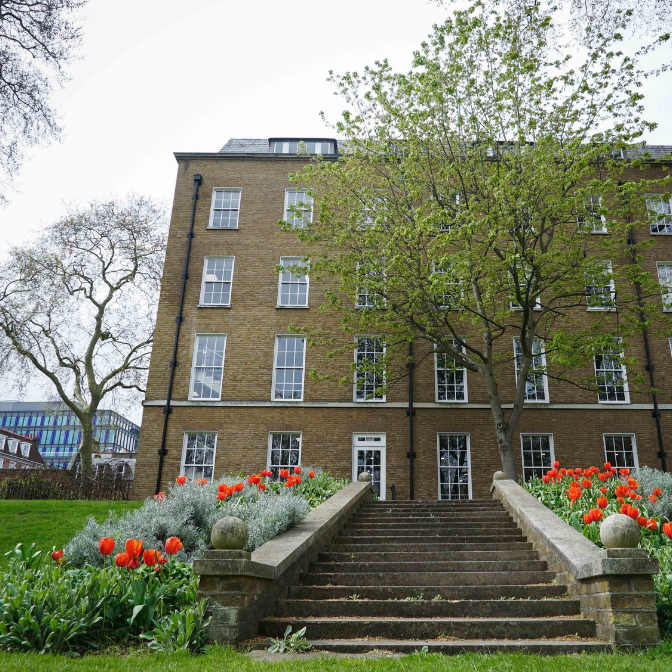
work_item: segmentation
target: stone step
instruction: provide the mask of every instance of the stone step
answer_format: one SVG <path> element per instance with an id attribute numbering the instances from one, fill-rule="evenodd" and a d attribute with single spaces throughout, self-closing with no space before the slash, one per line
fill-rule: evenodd
<path id="1" fill-rule="evenodd" d="M 360 508 L 359 513 L 377 513 L 382 514 L 391 513 L 413 513 L 419 515 L 423 515 L 429 513 L 472 513 L 477 514 L 489 512 L 506 512 L 505 508 L 499 504 L 487 505 L 469 505 L 459 506 L 445 505 L 437 502 L 436 504 L 421 506 L 397 506 L 365 504 Z"/>
<path id="2" fill-rule="evenodd" d="M 310 600 L 336 600 L 349 599 L 356 595 L 357 599 L 374 600 L 401 600 L 410 597 L 430 600 L 438 595 L 445 600 L 487 600 L 492 601 L 509 599 L 524 600 L 531 599 L 540 600 L 567 597 L 566 585 L 550 584 L 539 585 L 465 585 L 443 586 L 438 585 L 426 586 L 376 586 L 354 585 L 341 586 L 335 585 L 306 585 L 290 586 L 289 597 L 293 599 Z"/>
<path id="3" fill-rule="evenodd" d="M 394 512 L 390 513 L 382 512 L 362 513 L 357 515 L 354 519 L 355 522 L 389 522 L 413 520 L 432 521 L 459 520 L 478 520 L 484 522 L 488 521 L 511 520 L 510 516 L 507 512 L 491 511 L 475 513 L 461 511 L 451 512 L 423 513 L 409 512 L 405 514 L 402 512 Z"/>
<path id="4" fill-rule="evenodd" d="M 466 541 L 471 539 L 475 542 L 500 540 L 509 541 L 516 539 L 525 540 L 520 530 L 512 528 L 505 529 L 496 534 L 491 530 L 464 528 L 453 529 L 437 528 L 430 531 L 424 531 L 422 535 L 418 535 L 414 529 L 394 528 L 367 530 L 343 528 L 337 540 L 361 537 L 368 538 L 373 536 L 400 540 L 403 536 L 409 539 L 404 539 L 404 543 L 415 543 L 430 539 L 447 538 L 456 538 Z"/>
<path id="5" fill-rule="evenodd" d="M 390 552 L 420 552 L 443 553 L 478 551 L 516 551 L 533 550 L 532 542 L 522 541 L 498 542 L 492 541 L 473 543 L 467 541 L 459 543 L 452 539 L 446 543 L 441 538 L 429 540 L 425 543 L 406 544 L 392 543 L 367 543 L 366 539 L 357 538 L 335 543 L 331 548 L 330 552 L 351 554 L 349 553 L 373 552 L 377 553 Z"/>
<path id="6" fill-rule="evenodd" d="M 410 529 L 437 530 L 471 529 L 476 530 L 513 529 L 517 529 L 516 523 L 510 519 L 491 521 L 486 522 L 467 518 L 445 521 L 426 519 L 402 522 L 397 521 L 383 522 L 374 521 L 376 522 L 361 521 L 357 520 L 348 524 L 345 529 L 352 530 L 406 530 Z"/>
<path id="7" fill-rule="evenodd" d="M 414 598 L 405 601 L 373 600 L 310 600 L 287 599 L 278 601 L 277 617 L 354 618 L 384 617 L 391 618 L 516 618 L 577 616 L 581 613 L 579 600 L 481 600 L 473 601 L 465 600 L 455 601 L 419 600 Z"/>
<path id="8" fill-rule="evenodd" d="M 349 560 L 348 562 L 311 562 L 310 571 L 318 574 L 361 573 L 383 573 L 416 572 L 420 573 L 487 572 L 509 572 L 544 571 L 548 568 L 546 561 L 539 560 L 493 561 L 457 561 L 447 560 L 441 561 L 419 562 L 362 562 Z"/>
<path id="9" fill-rule="evenodd" d="M 595 624 L 592 620 L 575 617 L 559 618 L 435 618 L 399 619 L 381 618 L 353 619 L 341 618 L 267 618 L 259 621 L 259 634 L 268 637 L 282 637 L 289 624 L 294 632 L 306 627 L 306 638 L 311 639 L 350 639 L 374 637 L 389 639 L 433 639 L 442 638 L 504 640 L 572 637 L 589 638 L 595 637 Z"/>
<path id="10" fill-rule="evenodd" d="M 363 562 L 427 562 L 462 561 L 466 562 L 481 561 L 529 561 L 538 560 L 538 552 L 533 550 L 484 550 L 480 551 L 468 550 L 453 550 L 449 552 L 430 552 L 410 549 L 406 551 L 381 552 L 377 550 L 372 552 L 355 551 L 349 552 L 324 552 L 318 554 L 318 562 L 325 563 L 343 563 L 352 561 Z"/>
<path id="11" fill-rule="evenodd" d="M 362 505 L 367 507 L 390 506 L 410 506 L 410 507 L 439 505 L 442 506 L 471 506 L 475 505 L 490 506 L 502 506 L 500 501 L 492 499 L 459 499 L 441 500 L 437 499 L 417 500 L 411 500 L 398 499 L 394 500 L 369 500 Z"/>
<path id="12" fill-rule="evenodd" d="M 555 573 L 549 571 L 469 572 L 433 572 L 396 572 L 392 573 L 384 572 L 352 572 L 339 574 L 329 573 L 309 573 L 302 576 L 301 581 L 303 585 L 379 586 L 433 586 L 440 585 L 444 586 L 471 585 L 515 585 L 551 583 L 555 578 Z"/>
<path id="13" fill-rule="evenodd" d="M 363 654 L 380 651 L 408 654 L 420 651 L 427 647 L 428 653 L 436 653 L 444 655 L 458 655 L 466 653 L 477 653 L 516 652 L 546 656 L 555 655 L 571 655 L 585 653 L 611 652 L 614 648 L 612 644 L 595 640 L 453 640 L 449 641 L 433 640 L 394 640 L 380 638 L 373 640 L 307 640 L 313 650 L 344 654 Z M 265 650 L 270 643 L 253 644 Z"/>

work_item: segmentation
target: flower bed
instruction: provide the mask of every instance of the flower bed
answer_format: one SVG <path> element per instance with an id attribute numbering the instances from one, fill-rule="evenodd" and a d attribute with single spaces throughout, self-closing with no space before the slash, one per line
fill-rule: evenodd
<path id="1" fill-rule="evenodd" d="M 600 527 L 603 520 L 611 514 L 620 513 L 627 515 L 638 523 L 641 533 L 640 547 L 659 560 L 660 572 L 654 579 L 659 616 L 662 626 L 672 631 L 672 523 L 669 518 L 672 507 L 672 476 L 646 467 L 637 471 L 626 469 L 616 469 L 606 462 L 601 470 L 597 467 L 565 469 L 557 461 L 544 476 L 521 485 L 547 507 L 597 545 L 601 546 Z"/>
<path id="2" fill-rule="evenodd" d="M 142 539 L 147 547 L 164 551 L 164 541 L 173 535 L 182 539 L 183 547 L 177 556 L 178 560 L 188 562 L 202 555 L 210 546 L 210 534 L 213 526 L 221 517 L 232 516 L 243 519 L 247 524 L 249 535 L 247 550 L 251 551 L 295 525 L 310 511 L 347 484 L 346 480 L 334 478 L 319 470 L 302 470 L 297 466 L 294 473 L 284 472 L 279 481 L 271 481 L 271 472 L 263 471 L 245 478 L 225 477 L 215 484 L 204 480 L 192 481 L 180 476 L 167 492 L 148 499 L 140 509 L 118 516 L 113 514 L 100 524 L 91 518 L 85 526 L 65 547 L 65 556 L 73 566 L 81 567 L 85 565 L 102 566 L 102 559 L 98 551 L 98 540 L 103 537 L 116 538 L 115 552 L 121 552 L 124 539 Z"/>

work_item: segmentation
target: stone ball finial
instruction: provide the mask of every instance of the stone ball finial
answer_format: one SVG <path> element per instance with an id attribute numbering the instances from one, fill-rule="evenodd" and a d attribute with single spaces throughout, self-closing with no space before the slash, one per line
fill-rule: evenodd
<path id="1" fill-rule="evenodd" d="M 221 550 L 241 550 L 245 548 L 248 540 L 248 529 L 246 524 L 242 519 L 234 517 L 224 517 L 215 523 L 211 532 L 211 543 L 214 549 Z"/>
<path id="2" fill-rule="evenodd" d="M 600 537 L 605 548 L 637 548 L 640 541 L 641 535 L 640 528 L 636 521 L 624 514 L 612 514 L 605 519 L 600 528 Z"/>
<path id="3" fill-rule="evenodd" d="M 493 476 L 493 481 L 502 480 L 507 480 L 507 477 L 504 471 L 496 471 Z"/>
<path id="4" fill-rule="evenodd" d="M 372 480 L 372 475 L 371 473 L 366 471 L 362 471 L 359 475 L 357 480 L 360 482 L 371 482 Z"/>

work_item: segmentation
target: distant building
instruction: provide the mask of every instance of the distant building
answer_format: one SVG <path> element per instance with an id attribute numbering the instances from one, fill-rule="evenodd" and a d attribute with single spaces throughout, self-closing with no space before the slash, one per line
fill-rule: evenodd
<path id="1" fill-rule="evenodd" d="M 39 452 L 47 467 L 66 469 L 77 452 L 81 441 L 81 426 L 76 416 L 61 402 L 32 402 L 0 401 L 0 428 L 21 436 L 33 436 L 38 440 Z M 93 453 L 110 455 L 105 461 L 112 458 L 130 463 L 134 467 L 138 444 L 140 427 L 114 411 L 108 410 L 99 410 L 94 417 L 94 438 L 99 444 Z"/>
<path id="2" fill-rule="evenodd" d="M 38 450 L 38 438 L 25 436 L 5 429 L 0 429 L 0 470 L 7 469 L 44 469 L 45 463 Z"/>

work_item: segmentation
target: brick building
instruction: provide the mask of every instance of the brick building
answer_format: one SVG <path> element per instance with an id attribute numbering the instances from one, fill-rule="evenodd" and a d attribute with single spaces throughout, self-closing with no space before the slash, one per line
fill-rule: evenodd
<path id="1" fill-rule="evenodd" d="M 159 488 L 183 474 L 195 478 L 303 464 L 319 466 L 336 475 L 353 478 L 366 463 L 382 496 L 410 497 L 408 384 L 396 385 L 381 399 L 368 399 L 356 389 L 308 379 L 306 369 L 346 373 L 351 359 L 333 361 L 317 349 L 306 349 L 302 338 L 288 333 L 291 322 L 319 326 L 326 319 L 340 319 L 317 309 L 324 300 L 320 285 L 306 277 L 276 272 L 276 265 L 296 264 L 306 252 L 294 238 L 277 235 L 277 220 L 291 218 L 288 207 L 303 203 L 310 212 L 309 195 L 291 186 L 287 175 L 305 166 L 306 158 L 296 155 L 298 139 L 231 140 L 217 153 L 177 153 L 178 171 L 165 269 L 137 463 L 135 492 L 141 497 L 155 493 L 165 422 L 165 450 Z M 601 395 L 545 378 L 523 413 L 514 442 L 519 473 L 526 477 L 539 473 L 555 459 L 581 467 L 606 461 L 619 466 L 662 466 L 665 446 L 672 442 L 672 344 L 667 338 L 650 337 L 650 362 L 642 335 L 632 338 L 626 356 L 635 356 L 642 374 L 655 367 L 660 437 L 651 393 L 628 390 L 627 371 L 617 372 L 622 383 Z M 487 497 L 492 474 L 501 465 L 486 391 L 480 377 L 466 371 L 448 374 L 429 356 L 414 371 L 413 462 L 414 498 Z M 672 288 L 672 215 L 644 234 L 656 238 L 656 245 L 647 251 L 643 266 Z M 184 296 L 169 415 L 164 412 L 170 382 L 176 326 L 182 292 Z M 308 151 L 326 156 L 338 153 L 336 139 L 305 139 Z M 374 337 L 360 341 L 361 354 L 374 357 L 379 344 Z M 503 397 L 514 397 L 514 366 L 509 380 L 499 381 Z M 653 199 L 650 206 L 670 214 L 670 202 Z M 659 310 L 672 310 L 671 295 L 663 295 Z M 672 147 L 649 147 L 655 157 L 671 152 Z M 183 277 L 188 244 L 190 248 L 187 275 Z M 193 213 L 193 237 L 188 236 Z"/>
<path id="2" fill-rule="evenodd" d="M 39 452 L 38 446 L 39 442 L 37 437 L 30 435 L 26 436 L 0 428 L 0 471 L 5 470 L 40 469 L 45 468 L 45 463 Z"/>

